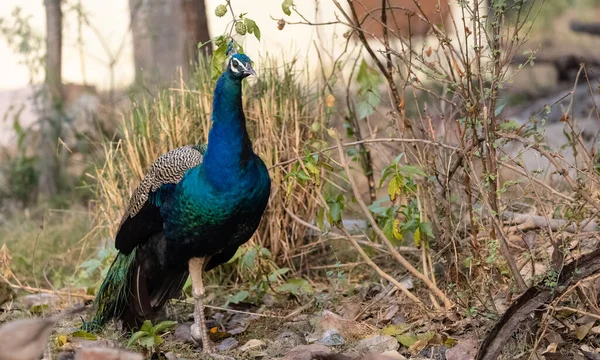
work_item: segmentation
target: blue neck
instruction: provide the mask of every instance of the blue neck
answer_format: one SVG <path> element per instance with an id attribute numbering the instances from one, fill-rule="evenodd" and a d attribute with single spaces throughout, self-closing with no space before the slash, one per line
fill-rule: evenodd
<path id="1" fill-rule="evenodd" d="M 227 70 L 218 79 L 214 93 L 212 118 L 213 124 L 209 134 L 207 150 L 203 159 L 203 168 L 209 179 L 219 182 L 236 181 L 236 177 L 245 166 L 247 161 L 253 154 L 251 144 L 246 128 L 245 118 L 242 105 L 242 88 L 240 79 L 234 79 Z"/>

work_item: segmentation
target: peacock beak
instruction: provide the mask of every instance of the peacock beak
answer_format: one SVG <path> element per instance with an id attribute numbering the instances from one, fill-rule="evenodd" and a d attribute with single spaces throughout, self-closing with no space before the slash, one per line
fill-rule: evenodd
<path id="1" fill-rule="evenodd" d="M 251 75 L 256 76 L 256 73 L 254 69 L 250 66 L 248 68 L 244 70 L 243 75 L 244 73 L 244 77 L 250 76 Z"/>

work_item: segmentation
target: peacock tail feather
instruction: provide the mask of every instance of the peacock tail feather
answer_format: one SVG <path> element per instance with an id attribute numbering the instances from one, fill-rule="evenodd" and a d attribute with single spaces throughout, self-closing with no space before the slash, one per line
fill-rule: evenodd
<path id="1" fill-rule="evenodd" d="M 102 327 L 106 322 L 112 318 L 118 318 L 125 309 L 127 305 L 128 293 L 130 289 L 130 278 L 135 267 L 136 259 L 136 250 L 134 249 L 130 254 L 119 253 L 115 259 L 98 291 L 98 296 L 94 299 L 94 305 L 95 312 L 91 321 L 85 322 L 82 328 L 86 331 L 95 331 Z"/>

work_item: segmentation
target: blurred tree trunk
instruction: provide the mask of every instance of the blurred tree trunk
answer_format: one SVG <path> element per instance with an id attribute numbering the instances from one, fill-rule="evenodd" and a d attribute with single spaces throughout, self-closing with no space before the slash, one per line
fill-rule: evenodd
<path id="1" fill-rule="evenodd" d="M 210 39 L 208 24 L 206 13 L 205 0 L 182 0 L 183 13 L 185 17 L 185 27 L 186 44 L 185 42 L 186 59 L 189 59 L 193 64 L 197 63 L 199 54 L 198 49 L 198 44 L 204 43 Z M 210 55 L 212 47 L 206 46 L 202 49 L 201 54 Z"/>
<path id="2" fill-rule="evenodd" d="M 57 194 L 58 185 L 58 158 L 56 154 L 56 148 L 61 129 L 62 108 L 63 104 L 62 81 L 62 17 L 61 0 L 45 0 L 47 31 L 46 38 L 46 62 L 45 87 L 42 94 L 44 102 L 40 122 L 41 143 L 39 149 L 39 176 L 38 189 L 42 199 L 47 199 Z"/>
<path id="3" fill-rule="evenodd" d="M 134 52 L 134 59 L 136 70 L 136 81 L 154 85 L 164 85 L 178 77 L 177 69 L 181 67 L 185 78 L 188 74 L 190 63 L 195 63 L 197 59 L 197 43 L 207 41 L 209 37 L 204 0 L 129 0 Z"/>

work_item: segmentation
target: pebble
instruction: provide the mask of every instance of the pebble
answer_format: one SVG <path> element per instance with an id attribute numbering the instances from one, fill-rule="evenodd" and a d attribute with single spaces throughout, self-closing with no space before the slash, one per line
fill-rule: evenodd
<path id="1" fill-rule="evenodd" d="M 232 337 L 223 340 L 216 348 L 217 351 L 224 352 L 229 351 L 233 349 L 239 345 L 239 341 Z"/>
<path id="2" fill-rule="evenodd" d="M 385 335 L 377 335 L 372 337 L 361 340 L 356 346 L 356 350 L 363 353 L 369 352 L 378 353 L 382 353 L 388 351 L 394 351 L 399 348 L 399 344 L 396 338 L 391 336 Z"/>
<path id="3" fill-rule="evenodd" d="M 320 344 L 328 346 L 337 346 L 342 345 L 345 343 L 345 339 L 343 337 L 337 329 L 331 329 L 324 332 L 321 338 L 316 344 Z"/>
<path id="4" fill-rule="evenodd" d="M 191 322 L 187 322 L 180 325 L 175 329 L 173 336 L 175 340 L 178 340 L 184 342 L 193 342 L 192 338 L 191 337 L 191 327 L 192 323 Z"/>

